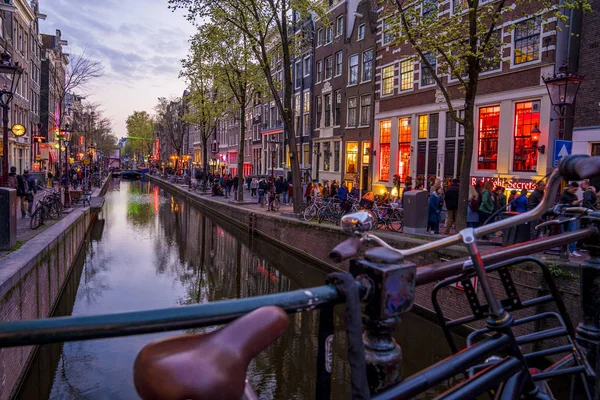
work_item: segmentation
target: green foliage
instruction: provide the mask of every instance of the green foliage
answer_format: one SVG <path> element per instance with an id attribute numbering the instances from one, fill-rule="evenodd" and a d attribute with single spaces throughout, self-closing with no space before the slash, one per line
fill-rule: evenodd
<path id="1" fill-rule="evenodd" d="M 148 113 L 144 111 L 135 111 L 126 119 L 126 126 L 128 137 L 128 150 L 133 154 L 138 154 L 143 156 L 147 156 L 152 153 L 153 148 L 156 135 L 156 130 L 154 121 Z"/>
<path id="2" fill-rule="evenodd" d="M 548 263 L 548 268 L 551 274 L 555 277 L 573 277 L 573 274 L 567 269 L 555 263 L 550 263 L 549 265 Z"/>

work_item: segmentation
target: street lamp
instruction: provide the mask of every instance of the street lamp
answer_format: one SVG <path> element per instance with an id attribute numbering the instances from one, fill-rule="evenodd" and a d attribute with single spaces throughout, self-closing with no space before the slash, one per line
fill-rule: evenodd
<path id="1" fill-rule="evenodd" d="M 9 106 L 22 74 L 23 70 L 18 63 L 12 63 L 10 54 L 5 52 L 0 57 L 0 76 L 7 82 L 10 82 L 10 87 L 5 82 L 0 89 L 0 106 L 3 111 L 2 119 L 3 125 L 3 151 L 2 153 L 3 161 L 2 165 L 3 169 L 2 181 L 4 186 L 8 185 L 8 177 L 9 165 L 8 160 L 9 156 L 9 130 L 8 126 L 9 120 Z"/>
<path id="2" fill-rule="evenodd" d="M 274 180 L 274 170 L 275 160 L 275 156 L 278 150 L 278 146 L 283 142 L 280 141 L 270 140 L 266 142 L 269 143 L 269 146 L 271 150 L 272 160 L 272 170 L 271 176 Z"/>
<path id="3" fill-rule="evenodd" d="M 578 90 L 583 78 L 579 74 L 570 72 L 567 65 L 563 64 L 559 69 L 558 73 L 552 76 L 544 78 L 543 79 L 548 91 L 552 105 L 559 108 L 559 136 L 561 140 L 565 135 L 565 129 L 566 109 L 574 105 Z M 567 139 L 572 140 L 571 134 L 567 135 Z"/>

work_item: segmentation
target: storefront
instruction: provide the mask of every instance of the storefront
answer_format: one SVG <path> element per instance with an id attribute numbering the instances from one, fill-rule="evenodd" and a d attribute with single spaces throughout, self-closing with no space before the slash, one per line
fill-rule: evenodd
<path id="1" fill-rule="evenodd" d="M 551 166 L 554 135 L 550 134 L 550 114 L 551 106 L 545 87 L 541 86 L 517 92 L 507 92 L 478 96 L 474 116 L 475 134 L 471 167 L 471 176 L 480 179 L 498 179 L 508 182 L 534 182 L 544 177 Z M 441 103 L 376 114 L 373 173 L 374 191 L 378 193 L 393 190 L 395 178 L 403 186 L 408 179 L 415 185 L 421 184 L 427 189 L 437 182 L 459 177 L 464 144 L 464 128 L 455 121 L 447 110 L 441 109 Z"/>

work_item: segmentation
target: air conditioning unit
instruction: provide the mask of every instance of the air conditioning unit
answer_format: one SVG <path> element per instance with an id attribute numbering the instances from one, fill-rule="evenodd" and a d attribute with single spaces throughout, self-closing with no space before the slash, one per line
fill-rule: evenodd
<path id="1" fill-rule="evenodd" d="M 17 9 L 15 5 L 14 7 L 13 0 L 0 0 L 0 11 L 15 12 Z"/>

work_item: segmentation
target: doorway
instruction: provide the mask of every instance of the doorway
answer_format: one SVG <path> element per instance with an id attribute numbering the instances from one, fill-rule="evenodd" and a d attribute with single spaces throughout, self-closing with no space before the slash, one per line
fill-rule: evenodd
<path id="1" fill-rule="evenodd" d="M 362 168 L 361 181 L 361 189 L 362 193 L 364 193 L 368 192 L 369 172 L 369 167 L 367 166 L 363 166 Z"/>

